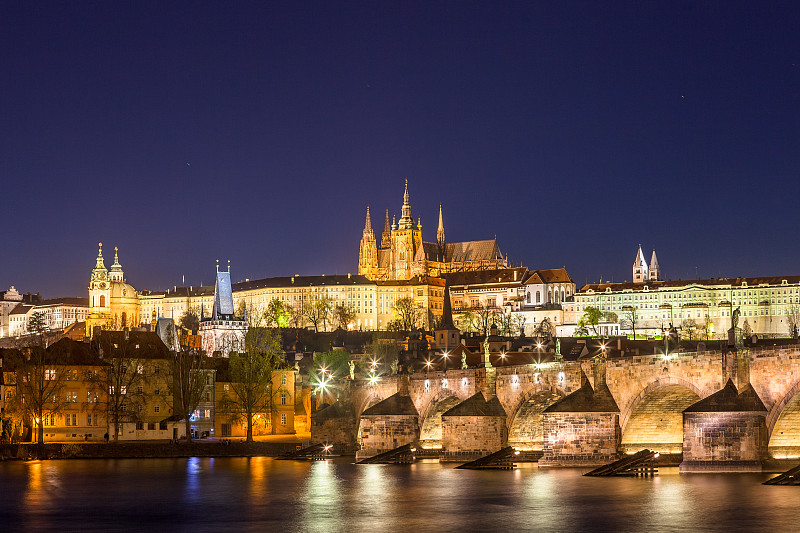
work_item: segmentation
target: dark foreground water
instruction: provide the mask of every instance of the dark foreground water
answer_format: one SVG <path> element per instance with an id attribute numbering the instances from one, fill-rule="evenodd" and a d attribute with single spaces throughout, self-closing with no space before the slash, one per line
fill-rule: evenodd
<path id="1" fill-rule="evenodd" d="M 0 463 L 0 531 L 91 531 L 132 530 L 157 532 L 179 530 L 204 531 L 394 531 L 406 533 L 437 531 L 800 531 L 800 487 L 772 487 L 759 484 L 771 475 L 732 474 L 722 475 L 679 475 L 676 469 L 664 469 L 654 478 L 583 478 L 580 470 L 540 470 L 534 465 L 523 465 L 516 471 L 464 471 L 434 462 L 411 465 L 354 465 L 346 460 L 310 463 L 273 460 L 269 458 L 199 458 L 191 459 L 88 460 Z"/>

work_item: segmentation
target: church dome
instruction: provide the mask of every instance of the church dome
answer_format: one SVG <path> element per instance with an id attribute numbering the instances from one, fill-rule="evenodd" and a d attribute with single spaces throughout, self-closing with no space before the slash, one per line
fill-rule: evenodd
<path id="1" fill-rule="evenodd" d="M 136 290 L 130 285 L 124 282 L 118 281 L 112 281 L 110 284 L 110 294 L 111 298 L 134 298 L 138 297 Z"/>

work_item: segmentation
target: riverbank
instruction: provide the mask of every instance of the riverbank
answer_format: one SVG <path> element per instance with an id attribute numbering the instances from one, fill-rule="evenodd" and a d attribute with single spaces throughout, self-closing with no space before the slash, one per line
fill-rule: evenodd
<path id="1" fill-rule="evenodd" d="M 276 456 L 296 450 L 301 443 L 296 441 L 263 440 L 249 443 L 242 441 L 197 440 L 190 443 L 147 442 L 75 443 L 46 443 L 41 447 L 35 444 L 0 444 L 0 460 L 61 459 L 124 458 L 174 458 L 197 457 L 235 457 Z"/>

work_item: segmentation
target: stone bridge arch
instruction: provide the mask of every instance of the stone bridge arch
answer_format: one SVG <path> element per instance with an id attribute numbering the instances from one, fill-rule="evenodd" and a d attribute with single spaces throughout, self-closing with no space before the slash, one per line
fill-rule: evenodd
<path id="1" fill-rule="evenodd" d="M 629 405 L 621 409 L 620 426 L 622 435 L 621 450 L 628 452 L 634 452 L 646 448 L 669 453 L 680 453 L 683 445 L 683 410 L 710 394 L 690 382 L 676 376 L 666 376 L 653 381 L 646 386 L 630 401 Z"/>
<path id="2" fill-rule="evenodd" d="M 448 410 L 462 402 L 464 398 L 461 398 L 455 391 L 448 389 L 442 389 L 431 399 L 424 413 L 421 413 L 420 422 L 420 445 L 424 448 L 440 448 L 442 445 L 442 414 Z"/>
<path id="3" fill-rule="evenodd" d="M 766 422 L 768 439 L 768 449 L 770 454 L 777 459 L 800 457 L 800 379 L 794 384 L 772 408 L 767 415 Z"/>
<path id="4" fill-rule="evenodd" d="M 367 409 L 379 401 L 383 400 L 396 393 L 398 389 L 398 381 L 393 376 L 384 378 L 377 383 L 371 384 L 366 380 L 361 380 L 353 383 L 351 390 L 351 394 L 352 406 L 356 420 L 360 420 L 361 414 Z"/>
<path id="5" fill-rule="evenodd" d="M 508 445 L 521 450 L 543 450 L 543 430 L 542 417 L 545 409 L 566 395 L 566 391 L 555 386 L 547 384 L 542 384 L 537 387 L 530 388 L 521 394 L 516 404 L 508 414 Z"/>

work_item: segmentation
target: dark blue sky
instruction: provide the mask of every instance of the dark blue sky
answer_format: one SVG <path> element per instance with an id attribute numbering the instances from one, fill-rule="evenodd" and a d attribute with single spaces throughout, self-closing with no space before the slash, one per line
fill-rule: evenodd
<path id="1" fill-rule="evenodd" d="M 0 198 L 4 223 L 0 284 L 52 296 L 84 295 L 98 242 L 119 247 L 127 278 L 137 289 L 162 289 L 175 284 L 211 283 L 215 259 L 232 260 L 234 278 L 355 272 L 366 204 L 372 207 L 374 226 L 381 228 L 384 208 L 399 214 L 404 178 L 408 178 L 414 217 L 422 216 L 424 238 L 434 241 L 438 203 L 443 203 L 448 241 L 498 237 L 503 252 L 532 268 L 566 266 L 579 286 L 598 279 L 628 280 L 637 245 L 657 250 L 665 275 L 672 279 L 704 276 L 800 273 L 800 249 L 796 246 L 800 181 L 800 6 L 797 2 L 630 2 L 616 5 L 594 2 L 333 2 L 153 2 L 5 2 L 0 5 Z"/>

